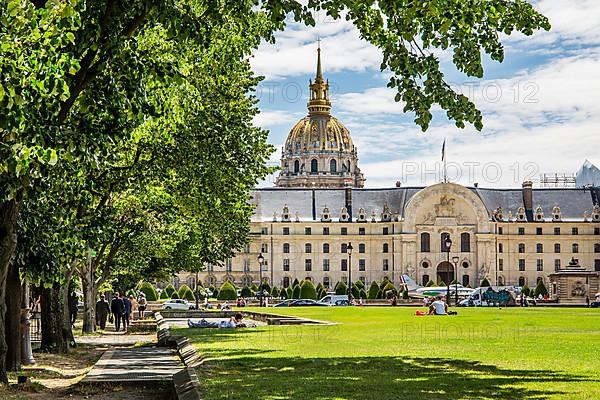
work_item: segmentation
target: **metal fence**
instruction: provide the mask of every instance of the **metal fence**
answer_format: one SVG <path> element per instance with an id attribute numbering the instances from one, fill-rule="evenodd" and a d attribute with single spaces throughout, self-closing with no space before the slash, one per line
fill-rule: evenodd
<path id="1" fill-rule="evenodd" d="M 32 312 L 30 316 L 30 324 L 29 326 L 30 340 L 33 344 L 41 342 L 41 312 Z"/>

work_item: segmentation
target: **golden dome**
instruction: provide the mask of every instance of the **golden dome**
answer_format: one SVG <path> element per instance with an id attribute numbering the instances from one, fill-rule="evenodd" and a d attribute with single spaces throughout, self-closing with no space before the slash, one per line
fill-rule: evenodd
<path id="1" fill-rule="evenodd" d="M 336 118 L 332 116 L 324 114 L 309 115 L 297 122 L 291 130 L 285 144 L 285 152 L 290 152 L 297 153 L 307 151 L 329 151 L 352 152 L 354 148 L 350 133 L 346 127 Z"/>

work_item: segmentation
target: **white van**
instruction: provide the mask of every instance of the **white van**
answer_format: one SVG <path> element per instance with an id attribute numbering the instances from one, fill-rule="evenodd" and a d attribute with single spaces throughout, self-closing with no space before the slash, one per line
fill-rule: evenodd
<path id="1" fill-rule="evenodd" d="M 343 301 L 345 301 L 344 304 L 347 303 L 348 297 L 348 295 L 341 295 L 329 294 L 324 297 L 318 301 L 318 303 L 323 304 L 329 305 L 331 306 L 338 305 Z"/>

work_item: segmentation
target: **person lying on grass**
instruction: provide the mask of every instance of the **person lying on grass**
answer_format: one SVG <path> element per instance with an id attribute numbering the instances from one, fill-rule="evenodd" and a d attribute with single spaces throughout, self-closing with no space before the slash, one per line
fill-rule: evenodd
<path id="1" fill-rule="evenodd" d="M 242 328 L 252 326 L 244 322 L 242 322 L 243 318 L 243 313 L 236 313 L 235 315 L 229 318 L 229 320 L 224 320 L 217 322 L 210 322 L 204 319 L 194 322 L 189 318 L 187 322 L 190 328 Z"/>

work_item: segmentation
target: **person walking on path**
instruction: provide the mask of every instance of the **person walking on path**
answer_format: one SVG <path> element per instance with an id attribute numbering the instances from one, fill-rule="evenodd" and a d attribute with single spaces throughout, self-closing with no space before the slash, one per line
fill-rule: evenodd
<path id="1" fill-rule="evenodd" d="M 68 306 L 70 318 L 70 322 L 73 327 L 74 325 L 77 317 L 78 307 L 78 299 L 75 293 L 73 292 L 69 295 L 68 300 Z"/>
<path id="2" fill-rule="evenodd" d="M 101 295 L 100 300 L 96 303 L 95 308 L 96 324 L 99 325 L 100 329 L 105 330 L 106 326 L 107 318 L 111 311 L 108 303 L 105 299 L 105 295 Z"/>
<path id="3" fill-rule="evenodd" d="M 122 319 L 122 315 L 124 311 L 124 304 L 122 299 L 116 292 L 111 302 L 110 308 L 112 313 L 114 317 L 115 330 L 116 332 L 120 331 L 120 327 Z"/>
<path id="4" fill-rule="evenodd" d="M 120 293 L 120 297 L 123 302 L 124 306 L 124 311 L 122 315 L 123 321 L 123 328 L 125 332 L 127 332 L 129 327 L 130 317 L 130 316 L 132 309 L 132 305 L 131 301 L 127 297 L 122 294 L 124 293 Z"/>
<path id="5" fill-rule="evenodd" d="M 132 322 L 135 318 L 136 314 L 138 311 L 138 303 L 133 295 L 129 295 L 129 299 L 131 303 L 130 321 L 131 320 Z"/>
<path id="6" fill-rule="evenodd" d="M 145 297 L 145 294 L 142 292 L 139 297 L 138 301 L 139 319 L 144 319 L 144 313 L 146 309 L 147 305 L 147 301 Z"/>

